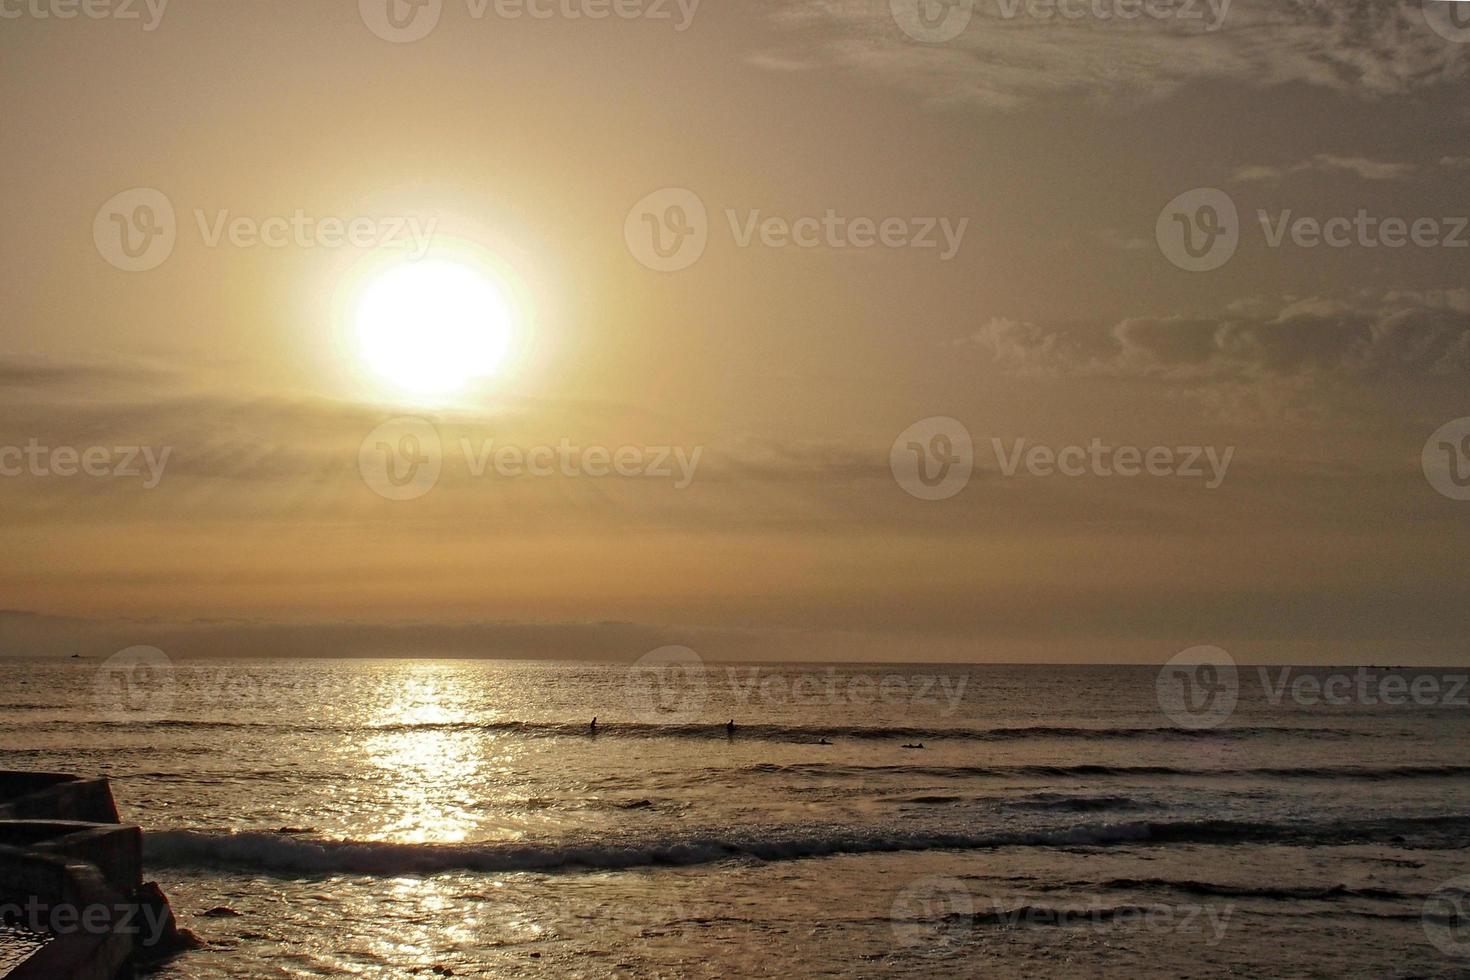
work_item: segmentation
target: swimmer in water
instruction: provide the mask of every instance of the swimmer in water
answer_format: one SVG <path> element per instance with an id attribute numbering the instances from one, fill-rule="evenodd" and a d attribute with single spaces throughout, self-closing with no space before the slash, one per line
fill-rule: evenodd
<path id="1" fill-rule="evenodd" d="M 589 728 L 590 733 L 594 735 L 597 733 L 597 717 L 594 717 L 591 722 Z"/>
<path id="2" fill-rule="evenodd" d="M 734 721 L 732 718 L 725 727 L 726 729 L 727 737 L 733 737 L 736 726 Z"/>

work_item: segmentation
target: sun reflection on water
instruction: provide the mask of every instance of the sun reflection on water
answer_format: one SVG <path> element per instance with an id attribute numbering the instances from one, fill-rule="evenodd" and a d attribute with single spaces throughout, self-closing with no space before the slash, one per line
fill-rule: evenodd
<path id="1" fill-rule="evenodd" d="M 468 840 L 480 830 L 486 800 L 491 796 L 497 760 L 486 753 L 493 745 L 474 730 L 448 727 L 464 720 L 463 707 L 472 696 L 465 688 L 463 674 L 438 664 L 400 664 L 380 688 L 383 699 L 369 709 L 364 722 L 375 731 L 364 740 L 359 751 L 379 773 L 391 796 L 384 822 L 380 825 L 379 838 L 412 843 L 456 843 Z"/>

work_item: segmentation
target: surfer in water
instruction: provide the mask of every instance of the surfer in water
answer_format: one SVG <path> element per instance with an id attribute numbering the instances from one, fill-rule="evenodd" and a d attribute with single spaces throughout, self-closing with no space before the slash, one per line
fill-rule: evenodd
<path id="1" fill-rule="evenodd" d="M 735 732 L 736 726 L 734 720 L 732 719 L 726 723 L 725 729 L 727 734 L 727 738 L 732 738 Z"/>
<path id="2" fill-rule="evenodd" d="M 595 735 L 597 734 L 597 718 L 595 715 L 590 724 L 589 729 L 590 734 Z"/>

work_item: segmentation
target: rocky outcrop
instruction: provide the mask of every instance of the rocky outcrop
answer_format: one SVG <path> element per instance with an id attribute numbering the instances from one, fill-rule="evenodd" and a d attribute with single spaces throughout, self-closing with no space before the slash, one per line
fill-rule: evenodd
<path id="1" fill-rule="evenodd" d="M 141 829 L 120 822 L 108 781 L 51 773 L 0 772 L 0 938 L 3 948 L 22 951 L 8 960 L 4 980 L 112 980 L 129 975 L 136 964 L 172 955 L 198 943 L 188 931 L 178 929 L 166 899 L 156 884 L 143 881 Z"/>

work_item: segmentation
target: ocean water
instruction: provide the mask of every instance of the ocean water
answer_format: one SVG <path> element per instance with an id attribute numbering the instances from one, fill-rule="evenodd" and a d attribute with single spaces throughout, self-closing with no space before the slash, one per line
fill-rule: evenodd
<path id="1" fill-rule="evenodd" d="M 0 766 L 109 776 L 125 819 L 145 827 L 148 870 L 206 946 L 161 968 L 159 977 L 435 977 L 434 968 L 481 977 L 1038 976 L 1470 976 L 1470 713 L 1460 671 L 1238 671 L 1227 704 L 1193 696 L 1188 717 L 1163 693 L 1178 681 L 1150 667 L 703 665 L 677 650 L 634 665 L 493 661 L 174 661 L 142 649 L 105 662 L 6 660 L 0 694 Z"/>

